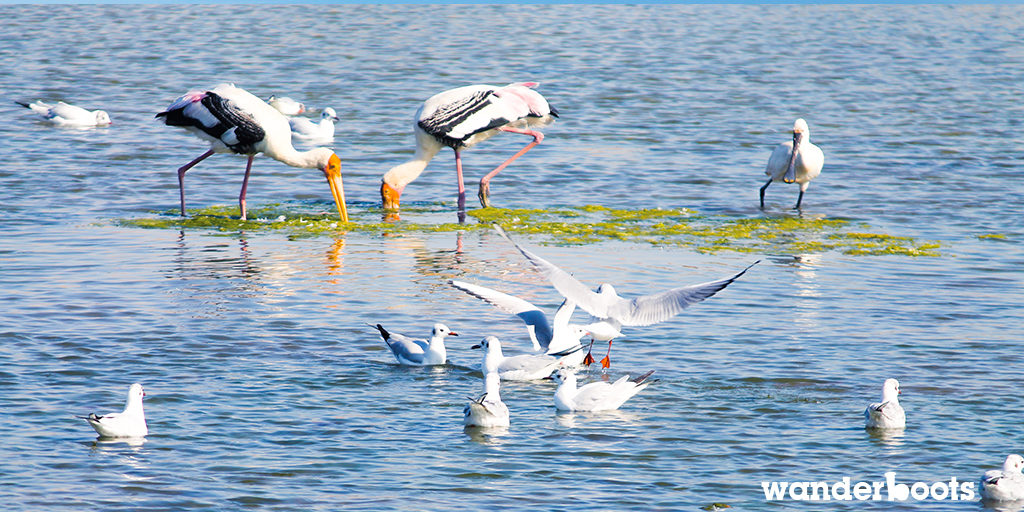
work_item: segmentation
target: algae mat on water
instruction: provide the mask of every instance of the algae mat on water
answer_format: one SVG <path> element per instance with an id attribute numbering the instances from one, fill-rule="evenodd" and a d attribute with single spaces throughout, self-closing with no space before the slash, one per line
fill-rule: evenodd
<path id="1" fill-rule="evenodd" d="M 689 247 L 698 252 L 730 251 L 787 254 L 803 254 L 836 251 L 851 255 L 939 256 L 937 242 L 921 242 L 909 237 L 870 232 L 870 226 L 842 219 L 790 216 L 743 218 L 720 215 L 705 215 L 689 209 L 613 209 L 600 206 L 589 206 L 551 209 L 514 209 L 486 208 L 468 211 L 466 223 L 442 222 L 438 219 L 453 217 L 451 209 L 425 208 L 402 209 L 403 220 L 383 221 L 384 211 L 370 207 L 353 216 L 354 222 L 341 223 L 332 214 L 313 212 L 306 207 L 277 205 L 249 211 L 253 220 L 242 221 L 236 217 L 237 207 L 220 207 L 191 211 L 188 217 L 181 217 L 172 212 L 164 212 L 159 217 L 118 220 L 117 225 L 163 229 L 192 229 L 225 232 L 278 232 L 298 237 L 354 232 L 386 234 L 470 231 L 485 229 L 496 223 L 511 232 L 545 235 L 547 244 L 581 245 L 610 240 Z"/>

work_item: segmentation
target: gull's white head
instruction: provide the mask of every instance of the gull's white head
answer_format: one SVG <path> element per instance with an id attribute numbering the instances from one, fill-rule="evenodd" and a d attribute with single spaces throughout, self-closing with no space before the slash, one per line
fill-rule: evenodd
<path id="1" fill-rule="evenodd" d="M 573 339 L 578 340 L 590 334 L 588 330 L 582 326 L 576 325 L 570 325 L 569 329 L 572 334 Z"/>
<path id="2" fill-rule="evenodd" d="M 889 378 L 883 383 L 882 402 L 898 401 L 898 396 L 900 393 L 899 383 L 897 379 Z"/>
<path id="3" fill-rule="evenodd" d="M 1011 454 L 1006 459 L 1003 466 L 1003 473 L 1021 473 L 1024 468 L 1024 457 L 1017 454 Z"/>
<path id="4" fill-rule="evenodd" d="M 338 121 L 339 119 L 335 110 L 331 107 L 327 107 L 322 110 L 321 119 L 329 119 L 334 121 Z"/>
<path id="5" fill-rule="evenodd" d="M 569 382 L 575 383 L 576 379 L 575 371 L 567 368 L 561 368 L 554 373 L 551 378 L 560 384 L 564 383 Z"/>
<path id="6" fill-rule="evenodd" d="M 127 404 L 127 408 L 138 407 L 142 405 L 143 398 L 146 396 L 142 385 L 138 383 L 133 383 L 129 388 Z"/>
<path id="7" fill-rule="evenodd" d="M 488 374 L 493 372 L 497 373 L 497 369 L 501 362 L 503 356 L 500 342 L 497 337 L 490 335 L 484 338 L 479 344 L 471 346 L 471 349 L 478 349 L 482 348 L 485 350 L 482 369 L 484 373 Z"/>
<path id="8" fill-rule="evenodd" d="M 441 323 L 436 323 L 433 327 L 432 333 L 434 337 L 458 336 L 458 333 L 452 331 L 445 325 Z"/>
<path id="9" fill-rule="evenodd" d="M 607 283 L 602 283 L 604 284 L 599 285 L 596 291 L 597 294 L 604 296 L 604 295 L 617 296 L 616 292 L 613 286 Z"/>
<path id="10" fill-rule="evenodd" d="M 112 124 L 111 120 L 109 116 L 105 111 L 101 110 L 94 111 L 96 118 L 96 125 L 107 125 Z"/>

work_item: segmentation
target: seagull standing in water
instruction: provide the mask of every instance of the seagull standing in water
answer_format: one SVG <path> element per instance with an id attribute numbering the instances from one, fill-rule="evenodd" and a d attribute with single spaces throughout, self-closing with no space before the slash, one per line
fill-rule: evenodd
<path id="1" fill-rule="evenodd" d="M 210 143 L 210 150 L 178 169 L 181 209 L 182 216 L 185 216 L 185 200 L 184 175 L 188 170 L 215 153 L 233 153 L 249 156 L 239 198 L 241 220 L 246 220 L 246 190 L 253 160 L 256 154 L 262 153 L 289 166 L 304 168 L 318 168 L 326 177 L 342 222 L 348 222 L 341 173 L 341 160 L 330 148 L 315 148 L 301 153 L 291 145 L 291 130 L 287 118 L 269 105 L 250 93 L 231 84 L 222 84 L 209 91 L 192 90 L 176 100 L 164 111 L 156 115 L 168 125 L 182 127 Z"/>
<path id="2" fill-rule="evenodd" d="M 375 326 L 398 362 L 403 365 L 416 366 L 439 365 L 446 364 L 446 348 L 444 342 L 445 336 L 458 336 L 458 333 L 451 331 L 445 324 L 435 323 L 430 340 L 414 339 L 401 334 L 389 332 L 379 324 Z"/>
<path id="3" fill-rule="evenodd" d="M 622 326 L 648 326 L 665 321 L 679 314 L 687 307 L 714 295 L 740 277 L 758 261 L 731 277 L 714 281 L 672 289 L 630 299 L 620 297 L 611 284 L 603 283 L 593 292 L 570 274 L 515 243 L 498 225 L 494 225 L 495 230 L 531 262 L 561 295 L 594 317 L 594 322 L 583 326 L 595 340 L 608 341 L 608 352 L 601 362 L 603 368 L 610 367 L 610 351 L 612 340 L 622 335 L 621 330 Z M 593 360 L 589 353 L 586 360 Z"/>
<path id="4" fill-rule="evenodd" d="M 539 352 L 558 357 L 565 356 L 563 362 L 569 366 L 577 366 L 583 363 L 584 353 L 577 348 L 583 348 L 580 339 L 589 333 L 583 326 L 570 324 L 569 321 L 576 306 L 572 301 L 566 299 L 554 314 L 552 323 L 549 323 L 547 316 L 538 308 L 526 300 L 478 285 L 456 280 L 448 281 L 452 286 L 519 318 L 525 323 L 535 352 Z"/>
<path id="5" fill-rule="evenodd" d="M 899 403 L 898 398 L 900 391 L 898 379 L 890 378 L 884 381 L 881 402 L 869 404 L 865 411 L 866 428 L 891 429 L 905 429 L 905 411 Z"/>
<path id="6" fill-rule="evenodd" d="M 309 119 L 301 117 L 294 117 L 289 119 L 289 123 L 292 133 L 293 138 L 302 140 L 327 142 L 333 140 L 335 132 L 335 124 L 339 119 L 336 112 L 333 108 L 327 107 L 322 112 L 320 121 L 315 123 Z"/>
<path id="7" fill-rule="evenodd" d="M 1021 470 L 1024 466 L 1024 457 L 1017 454 L 1011 454 L 1006 459 L 1001 470 L 989 470 L 982 476 L 980 483 L 982 499 L 993 501 L 1013 501 L 1024 500 L 1024 475 Z"/>
<path id="8" fill-rule="evenodd" d="M 652 370 L 632 380 L 627 375 L 610 384 L 602 381 L 593 382 L 577 388 L 577 379 L 575 373 L 570 369 L 560 369 L 551 377 L 559 384 L 554 397 L 556 408 L 562 411 L 586 412 L 615 410 L 650 384 L 647 380 L 653 372 Z"/>
<path id="9" fill-rule="evenodd" d="M 454 149 L 458 187 L 458 206 L 460 211 L 465 209 L 465 190 L 460 152 L 501 132 L 516 133 L 531 136 L 535 139 L 480 180 L 478 196 L 482 206 L 489 207 L 489 181 L 513 161 L 541 142 L 544 134 L 531 128 L 548 124 L 558 117 L 558 111 L 549 105 L 546 99 L 532 89 L 540 84 L 526 81 L 501 87 L 489 85 L 471 85 L 444 91 L 426 100 L 417 111 L 414 129 L 417 145 L 413 159 L 389 170 L 382 178 L 381 193 L 383 208 L 388 209 L 399 209 L 401 195 L 406 186 L 422 173 L 431 159 L 445 146 Z"/>
<path id="10" fill-rule="evenodd" d="M 40 101 L 30 103 L 16 102 L 18 104 L 40 115 L 47 121 L 59 126 L 75 127 L 80 128 L 111 125 L 112 121 L 106 111 L 100 110 L 89 111 L 83 108 L 60 101 L 53 105 Z"/>
<path id="11" fill-rule="evenodd" d="M 111 438 L 134 437 L 145 437 L 148 433 L 143 406 L 143 399 L 145 395 L 143 388 L 140 383 L 135 383 L 130 386 L 125 409 L 119 413 L 111 413 L 100 415 L 93 413 L 84 418 L 96 431 L 102 437 Z"/>
<path id="12" fill-rule="evenodd" d="M 772 182 L 780 180 L 786 183 L 798 183 L 801 187 L 795 209 L 800 209 L 803 196 L 811 180 L 819 175 L 823 166 L 824 158 L 822 150 L 810 142 L 810 132 L 806 121 L 802 118 L 796 120 L 792 130 L 793 136 L 792 140 L 780 144 L 773 150 L 764 173 L 770 177 L 764 186 L 760 188 L 760 203 L 763 210 L 765 190 Z"/>

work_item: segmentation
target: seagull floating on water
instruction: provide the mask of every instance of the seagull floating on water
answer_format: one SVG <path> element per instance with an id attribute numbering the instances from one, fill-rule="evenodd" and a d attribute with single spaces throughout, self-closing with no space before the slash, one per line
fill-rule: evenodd
<path id="1" fill-rule="evenodd" d="M 554 396 L 556 408 L 563 411 L 578 411 L 583 412 L 616 410 L 625 402 L 648 386 L 653 381 L 646 381 L 654 371 L 650 371 L 632 380 L 627 375 L 610 384 L 602 381 L 593 382 L 577 388 L 577 379 L 575 373 L 570 369 L 560 369 L 551 377 L 560 384 Z"/>
<path id="2" fill-rule="evenodd" d="M 563 362 L 569 366 L 579 366 L 583 361 L 584 353 L 577 348 L 583 348 L 579 340 L 589 332 L 582 326 L 568 323 L 576 306 L 572 301 L 566 299 L 554 314 L 553 323 L 549 323 L 547 316 L 538 308 L 526 300 L 478 285 L 452 279 L 449 283 L 454 287 L 463 291 L 521 319 L 526 325 L 535 352 L 541 352 L 549 355 L 564 356 Z"/>
<path id="3" fill-rule="evenodd" d="M 905 412 L 899 403 L 898 397 L 900 392 L 898 379 L 890 378 L 883 381 L 882 402 L 869 404 L 865 411 L 866 428 L 891 429 L 905 429 Z"/>
<path id="4" fill-rule="evenodd" d="M 315 123 L 310 119 L 298 117 L 290 118 L 289 122 L 293 138 L 304 140 L 317 141 L 329 141 L 333 139 L 335 132 L 335 122 L 339 120 L 336 111 L 332 108 L 328 107 L 323 110 L 320 121 Z"/>
<path id="5" fill-rule="evenodd" d="M 465 190 L 460 152 L 501 132 L 509 132 L 532 136 L 534 140 L 480 180 L 478 196 L 483 207 L 489 206 L 489 181 L 513 161 L 541 142 L 544 134 L 529 128 L 547 125 L 559 116 L 557 110 L 550 106 L 544 97 L 532 89 L 540 84 L 532 82 L 523 82 L 500 87 L 489 85 L 471 85 L 441 92 L 426 100 L 415 114 L 416 122 L 414 128 L 417 144 L 415 155 L 412 160 L 392 168 L 382 178 L 381 193 L 383 208 L 398 209 L 401 195 L 407 185 L 422 173 L 431 159 L 445 146 L 454 149 L 458 186 L 458 206 L 461 211 L 465 206 Z"/>
<path id="6" fill-rule="evenodd" d="M 92 426 L 101 437 L 111 438 L 134 437 L 142 437 L 149 435 L 143 407 L 143 399 L 145 395 L 143 388 L 140 383 L 135 383 L 130 386 L 125 408 L 122 412 L 99 415 L 92 413 L 83 418 Z"/>
<path id="7" fill-rule="evenodd" d="M 47 121 L 59 126 L 76 127 L 86 127 L 105 126 L 113 124 L 107 112 L 100 110 L 89 111 L 83 108 L 60 101 L 54 106 L 39 100 L 31 103 L 15 102 L 18 104 L 33 111 L 40 115 Z"/>
<path id="8" fill-rule="evenodd" d="M 810 132 L 806 121 L 802 119 L 796 119 L 792 130 L 793 136 L 792 140 L 780 144 L 773 150 L 764 173 L 770 177 L 764 186 L 760 188 L 760 198 L 761 208 L 764 209 L 764 197 L 766 188 L 774 181 L 781 180 L 786 183 L 797 183 L 801 186 L 797 202 L 794 208 L 799 210 L 805 190 L 809 187 L 810 181 L 819 175 L 823 166 L 824 158 L 822 150 L 810 142 Z"/>
<path id="9" fill-rule="evenodd" d="M 620 297 L 611 284 L 601 284 L 595 293 L 568 273 L 513 242 L 499 225 L 494 225 L 495 230 L 531 262 L 560 294 L 594 317 L 596 321 L 584 326 L 594 339 L 609 342 L 608 353 L 601 361 L 603 368 L 610 367 L 610 350 L 612 339 L 621 336 L 622 326 L 644 326 L 663 322 L 681 313 L 685 308 L 712 296 L 730 284 L 759 262 L 757 261 L 731 277 L 714 281 L 672 289 L 630 299 Z M 588 353 L 587 360 L 593 360 Z"/>
<path id="10" fill-rule="evenodd" d="M 458 336 L 458 333 L 451 331 L 445 324 L 435 323 L 430 340 L 414 339 L 401 334 L 389 332 L 378 323 L 375 327 L 400 364 L 414 366 L 442 365 L 447 363 L 444 340 L 446 336 Z"/>
<path id="11" fill-rule="evenodd" d="M 500 427 L 508 427 L 510 423 L 510 415 L 508 407 L 501 401 L 499 389 L 500 385 L 500 377 L 496 371 L 485 372 L 485 392 L 480 398 L 472 400 L 464 409 L 464 425 L 468 427 L 479 427 L 483 428 Z"/>
<path id="12" fill-rule="evenodd" d="M 261 153 L 292 167 L 320 169 L 326 177 L 342 222 L 348 222 L 341 173 L 341 160 L 330 148 L 317 148 L 302 152 L 296 150 L 291 143 L 291 131 L 287 118 L 254 95 L 231 84 L 222 84 L 209 91 L 191 91 L 176 100 L 163 112 L 156 115 L 168 125 L 182 127 L 210 143 L 210 150 L 178 169 L 182 217 L 185 216 L 185 200 L 184 175 L 188 170 L 215 153 L 233 153 L 249 156 L 239 198 L 241 219 L 246 220 L 246 190 L 254 155 Z"/>
<path id="13" fill-rule="evenodd" d="M 1011 454 L 1006 459 L 1001 470 L 989 470 L 982 476 L 980 483 L 982 499 L 993 501 L 1013 501 L 1024 500 L 1024 475 L 1021 470 L 1024 466 L 1024 457 L 1017 454 Z"/>
<path id="14" fill-rule="evenodd" d="M 474 349 L 484 348 L 485 352 L 482 367 L 483 372 L 493 371 L 497 372 L 502 380 L 526 381 L 543 379 L 549 377 L 556 369 L 568 366 L 562 358 L 543 354 L 524 354 L 508 357 L 503 355 L 499 339 L 494 336 L 486 336 L 481 343 L 470 347 Z M 582 351 L 581 345 L 577 351 Z"/>
<path id="15" fill-rule="evenodd" d="M 295 116 L 304 113 L 306 110 L 305 105 L 289 97 L 277 97 L 273 95 L 268 98 L 267 103 L 282 114 L 288 116 Z"/>

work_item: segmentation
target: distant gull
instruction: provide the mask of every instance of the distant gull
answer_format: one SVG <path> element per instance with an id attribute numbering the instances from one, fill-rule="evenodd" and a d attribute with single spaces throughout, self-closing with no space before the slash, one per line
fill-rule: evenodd
<path id="1" fill-rule="evenodd" d="M 494 229 L 526 257 L 555 288 L 563 296 L 594 317 L 596 321 L 584 326 L 594 339 L 609 342 L 608 352 L 601 362 L 604 368 L 610 367 L 610 351 L 612 339 L 621 336 L 622 326 L 644 326 L 663 322 L 681 313 L 684 309 L 709 297 L 726 287 L 759 262 L 754 263 L 732 277 L 699 284 L 676 288 L 653 294 L 627 299 L 619 296 L 611 284 L 601 284 L 595 293 L 571 275 L 512 241 L 500 226 L 495 224 Z"/>
<path id="2" fill-rule="evenodd" d="M 625 402 L 648 386 L 651 381 L 646 381 L 654 371 L 652 370 L 630 381 L 628 374 L 620 378 L 611 384 L 600 381 L 593 382 L 577 388 L 577 379 L 575 373 L 570 369 L 560 369 L 552 376 L 559 384 L 554 397 L 556 408 L 562 411 L 578 411 L 583 412 L 616 410 Z"/>
<path id="3" fill-rule="evenodd" d="M 881 402 L 877 403 L 871 403 L 865 410 L 866 428 L 891 429 L 900 429 L 905 428 L 905 413 L 898 400 L 900 392 L 898 379 L 890 378 L 884 381 Z"/>
<path id="4" fill-rule="evenodd" d="M 101 437 L 109 438 L 142 437 L 149 435 L 143 407 L 143 399 L 145 395 L 143 388 L 140 383 L 135 383 L 130 386 L 125 408 L 122 412 L 99 415 L 92 413 L 83 418 L 92 426 Z"/>
<path id="5" fill-rule="evenodd" d="M 416 113 L 414 130 L 417 144 L 414 159 L 390 169 L 382 178 L 381 192 L 382 204 L 385 209 L 398 209 L 401 195 L 405 187 L 422 173 L 432 158 L 445 146 L 454 149 L 458 186 L 458 206 L 461 211 L 466 206 L 461 157 L 462 151 L 501 132 L 516 133 L 531 136 L 535 139 L 480 180 L 478 196 L 483 207 L 489 206 L 489 181 L 509 164 L 542 141 L 543 133 L 529 128 L 548 124 L 558 117 L 558 111 L 551 107 L 543 96 L 532 89 L 540 84 L 532 82 L 522 82 L 499 87 L 490 85 L 470 85 L 441 92 L 424 101 Z"/>
<path id="6" fill-rule="evenodd" d="M 485 372 L 485 392 L 480 398 L 471 400 L 464 409 L 464 425 L 468 427 L 480 427 L 484 428 L 499 427 L 508 427 L 510 423 L 510 415 L 508 407 L 501 400 L 499 391 L 500 385 L 500 377 L 496 371 Z"/>
<path id="7" fill-rule="evenodd" d="M 268 98 L 267 103 L 284 115 L 289 116 L 295 116 L 304 113 L 306 110 L 305 105 L 289 97 L 278 97 L 273 95 Z"/>
<path id="8" fill-rule="evenodd" d="M 549 323 L 547 316 L 538 308 L 526 300 L 478 285 L 456 280 L 448 281 L 452 286 L 519 318 L 525 323 L 535 351 L 560 356 L 583 347 L 579 340 L 589 332 L 582 326 L 568 323 L 576 306 L 572 301 L 566 299 L 554 314 L 552 323 Z M 579 349 L 572 357 L 566 358 L 565 363 L 570 366 L 577 366 L 583 362 L 584 353 Z"/>
<path id="9" fill-rule="evenodd" d="M 328 107 L 323 110 L 319 122 L 314 123 L 311 119 L 299 117 L 290 118 L 289 122 L 293 137 L 302 140 L 329 142 L 333 139 L 335 132 L 335 122 L 339 120 L 335 110 L 332 108 Z"/>
<path id="10" fill-rule="evenodd" d="M 980 481 L 981 495 L 984 500 L 995 501 L 1013 501 L 1024 500 L 1024 475 L 1021 470 L 1024 466 L 1024 457 L 1017 454 L 1011 454 L 1006 459 L 1001 470 L 990 470 L 985 473 Z"/>
<path id="11" fill-rule="evenodd" d="M 446 351 L 444 340 L 446 336 L 458 336 L 458 333 L 451 331 L 445 324 L 435 323 L 430 340 L 414 339 L 401 334 L 389 332 L 379 324 L 375 326 L 398 362 L 403 365 L 417 366 L 434 365 L 442 365 L 446 363 Z"/>
<path id="12" fill-rule="evenodd" d="M 40 101 L 30 103 L 16 102 L 16 103 L 33 111 L 40 115 L 46 120 L 56 125 L 71 127 L 85 127 L 104 126 L 112 124 L 111 120 L 107 112 L 100 110 L 89 111 L 83 108 L 60 101 L 53 105 Z"/>
<path id="13" fill-rule="evenodd" d="M 319 169 L 325 175 L 342 222 L 349 222 L 343 190 L 340 158 L 330 149 L 323 147 L 300 152 L 291 145 L 291 131 L 287 118 L 259 98 L 232 84 L 222 84 L 211 90 L 193 90 L 177 99 L 155 117 L 163 119 L 165 125 L 182 127 L 210 143 L 209 150 L 177 170 L 180 194 L 181 214 L 185 217 L 185 200 L 184 175 L 188 170 L 215 153 L 232 153 L 249 156 L 239 197 L 240 217 L 246 221 L 246 191 L 253 160 L 258 152 L 293 167 Z"/>
<path id="14" fill-rule="evenodd" d="M 792 130 L 793 136 L 792 140 L 780 144 L 773 150 L 765 170 L 765 174 L 771 176 L 760 190 L 760 205 L 764 209 L 764 197 L 766 188 L 774 181 L 781 180 L 786 183 L 798 183 L 801 187 L 795 209 L 800 209 L 803 196 L 811 180 L 819 175 L 823 166 L 824 158 L 822 150 L 810 142 L 810 133 L 806 121 L 802 119 L 796 119 Z"/>
<path id="15" fill-rule="evenodd" d="M 497 372 L 502 380 L 526 381 L 543 379 L 548 377 L 557 369 L 568 365 L 559 357 L 540 354 L 524 354 L 508 357 L 504 356 L 499 339 L 494 336 L 486 336 L 481 343 L 470 347 L 474 349 L 482 348 L 485 350 L 484 361 L 481 368 L 485 372 L 492 368 Z M 581 347 L 576 351 L 583 351 Z"/>

